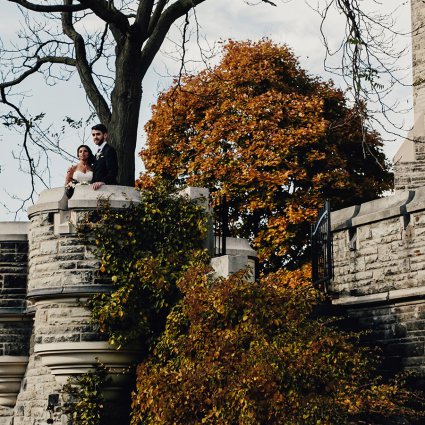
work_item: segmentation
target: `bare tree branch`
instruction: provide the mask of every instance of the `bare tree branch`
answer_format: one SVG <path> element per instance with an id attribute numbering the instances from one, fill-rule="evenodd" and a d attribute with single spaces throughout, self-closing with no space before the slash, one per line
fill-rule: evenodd
<path id="1" fill-rule="evenodd" d="M 77 70 L 86 93 L 92 104 L 96 110 L 100 119 L 105 123 L 109 123 L 111 115 L 111 112 L 107 103 L 93 80 L 93 76 L 91 67 L 87 59 L 85 44 L 83 37 L 76 31 L 72 23 L 72 15 L 65 11 L 62 15 L 62 27 L 64 32 L 73 42 L 75 47 L 76 63 Z M 73 0 L 64 0 L 66 4 L 71 4 Z"/>
<path id="2" fill-rule="evenodd" d="M 10 2 L 18 4 L 26 9 L 37 12 L 46 12 L 50 13 L 55 12 L 75 12 L 84 10 L 89 8 L 82 4 L 70 5 L 41 5 L 29 2 L 25 0 L 7 0 Z"/>
<path id="3" fill-rule="evenodd" d="M 143 59 L 143 72 L 145 73 L 151 64 L 171 26 L 177 19 L 183 16 L 191 9 L 204 2 L 206 0 L 181 0 L 174 3 L 165 10 L 161 15 L 158 20 L 155 28 L 142 51 Z"/>

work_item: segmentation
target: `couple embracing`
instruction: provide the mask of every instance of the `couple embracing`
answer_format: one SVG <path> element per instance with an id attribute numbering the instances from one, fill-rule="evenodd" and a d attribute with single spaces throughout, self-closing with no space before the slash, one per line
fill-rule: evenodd
<path id="1" fill-rule="evenodd" d="M 98 124 L 92 127 L 91 131 L 93 142 L 99 147 L 95 156 L 87 145 L 82 145 L 78 147 L 77 152 L 79 163 L 70 167 L 66 173 L 65 190 L 69 199 L 72 195 L 76 184 L 91 184 L 94 191 L 106 184 L 117 184 L 118 162 L 116 152 L 114 148 L 107 144 L 108 131 L 105 125 Z"/>

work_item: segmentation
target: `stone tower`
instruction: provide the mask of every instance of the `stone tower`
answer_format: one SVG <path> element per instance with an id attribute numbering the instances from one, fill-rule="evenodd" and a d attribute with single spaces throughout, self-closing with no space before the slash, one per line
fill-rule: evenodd
<path id="1" fill-rule="evenodd" d="M 414 120 L 414 125 L 404 142 L 394 157 L 395 187 L 396 190 L 402 190 L 420 187 L 425 185 L 425 5 L 422 0 L 411 0 L 412 43 L 413 96 Z"/>
<path id="2" fill-rule="evenodd" d="M 130 187 L 106 185 L 94 192 L 90 186 L 77 186 L 71 200 L 66 198 L 63 187 L 43 191 L 35 204 L 28 209 L 29 222 L 0 222 L 0 425 L 70 425 L 69 417 L 64 409 L 66 401 L 61 390 L 68 378 L 92 370 L 100 362 L 109 368 L 111 381 L 103 392 L 105 398 L 109 423 L 128 423 L 128 391 L 122 391 L 132 376 L 126 373 L 130 365 L 136 365 L 141 356 L 136 348 L 125 348 L 117 350 L 106 341 L 91 321 L 89 310 L 85 306 L 85 302 L 91 294 L 111 292 L 110 282 L 99 275 L 99 261 L 90 248 L 86 246 L 76 233 L 76 225 L 87 212 L 98 209 L 99 198 L 107 199 L 112 209 L 123 209 L 140 199 L 140 193 Z M 227 254 L 215 257 L 211 263 L 218 275 L 225 276 L 248 266 L 254 269 L 256 253 L 250 247 L 246 239 L 227 238 Z M 208 209 L 208 190 L 201 188 L 186 188 L 185 193 L 190 199 L 195 199 Z M 212 228 L 203 244 L 214 256 L 214 238 Z"/>

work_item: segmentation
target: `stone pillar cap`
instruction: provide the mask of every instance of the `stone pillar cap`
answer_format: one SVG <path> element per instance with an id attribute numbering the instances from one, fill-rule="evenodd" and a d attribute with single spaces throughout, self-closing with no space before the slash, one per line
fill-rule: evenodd
<path id="1" fill-rule="evenodd" d="M 0 222 L 0 241 L 19 241 L 23 240 L 23 241 L 27 240 L 29 224 L 29 222 L 21 222 L 15 221 L 17 222 Z"/>
<path id="2" fill-rule="evenodd" d="M 29 218 L 38 213 L 45 212 L 56 212 L 60 210 L 66 210 L 68 200 L 66 196 L 64 187 L 58 187 L 60 188 L 46 189 L 41 192 L 37 201 L 34 205 L 30 206 L 27 211 Z"/>

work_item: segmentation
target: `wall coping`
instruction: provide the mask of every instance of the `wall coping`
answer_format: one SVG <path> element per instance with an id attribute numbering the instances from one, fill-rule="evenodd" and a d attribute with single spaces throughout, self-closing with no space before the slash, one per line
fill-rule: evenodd
<path id="1" fill-rule="evenodd" d="M 68 296 L 85 296 L 100 293 L 110 293 L 113 289 L 112 285 L 104 285 L 92 284 L 90 285 L 78 285 L 66 287 L 60 286 L 62 287 L 41 288 L 28 290 L 26 297 L 31 300 L 55 298 L 59 296 L 67 297 Z"/>
<path id="2" fill-rule="evenodd" d="M 133 187 L 114 185 L 104 185 L 96 191 L 92 189 L 91 185 L 81 185 L 76 187 L 72 198 L 68 200 L 68 209 L 82 210 L 91 209 L 89 210 L 96 209 L 102 201 L 107 201 L 112 208 L 126 208 L 132 203 L 139 202 L 140 198 L 140 192 Z"/>
<path id="3" fill-rule="evenodd" d="M 393 195 L 377 199 L 372 201 L 335 211 L 331 213 L 331 219 L 332 231 L 337 231 L 359 226 L 368 223 L 380 221 L 390 218 L 408 214 L 417 211 L 425 210 L 425 187 L 421 187 L 413 190 L 401 191 L 396 191 Z"/>
<path id="4" fill-rule="evenodd" d="M 64 187 L 58 187 L 60 188 L 46 189 L 41 192 L 37 201 L 34 205 L 28 207 L 27 212 L 29 218 L 38 213 L 45 212 L 56 212 L 60 210 L 66 210 L 68 200 L 65 193 Z"/>
<path id="5" fill-rule="evenodd" d="M 77 185 L 71 199 L 67 198 L 63 187 L 43 190 L 40 194 L 36 203 L 29 207 L 27 211 L 29 218 L 39 213 L 64 211 L 73 209 L 78 210 L 94 209 L 98 207 L 101 200 L 108 201 L 112 208 L 125 208 L 132 202 L 137 202 L 140 197 L 139 192 L 133 187 L 113 185 L 105 185 L 95 191 L 91 185 Z"/>
<path id="6" fill-rule="evenodd" d="M 410 299 L 421 298 L 425 298 L 425 286 L 420 287 L 408 288 L 407 289 L 389 290 L 389 291 L 366 295 L 358 296 L 341 296 L 340 298 L 336 298 L 332 300 L 332 305 L 343 306 L 360 306 L 368 304 L 382 303 L 386 303 L 394 301 L 398 301 Z"/>
<path id="7" fill-rule="evenodd" d="M 28 237 L 29 222 L 24 222 L 18 221 L 14 222 L 10 221 L 11 222 L 0 222 L 0 241 L 27 241 Z"/>

